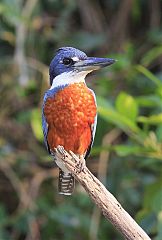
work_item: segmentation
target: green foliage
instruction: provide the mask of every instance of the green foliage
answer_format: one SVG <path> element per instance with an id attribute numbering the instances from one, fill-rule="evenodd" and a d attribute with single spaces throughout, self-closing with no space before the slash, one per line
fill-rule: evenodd
<path id="1" fill-rule="evenodd" d="M 124 114 L 122 113 L 121 115 L 121 111 L 122 110 L 118 111 L 113 107 L 111 105 L 107 105 L 107 108 L 106 105 L 106 101 L 103 106 L 104 99 L 98 98 L 97 97 L 98 101 L 98 111 L 100 115 L 101 116 L 106 120 L 110 122 L 115 124 L 116 125 L 120 128 L 127 132 L 129 132 L 131 130 L 132 133 L 136 133 L 140 130 L 139 129 L 135 122 L 126 115 L 128 114 L 125 114 L 126 113 L 124 109 L 124 113 Z M 118 108 L 119 106 L 119 100 L 118 102 Z"/>
<path id="2" fill-rule="evenodd" d="M 118 95 L 118 96 L 116 100 L 116 108 L 119 113 L 124 116 L 135 122 L 138 114 L 138 106 L 136 100 L 131 96 L 126 93 L 122 92 Z"/>
<path id="3" fill-rule="evenodd" d="M 31 125 L 33 132 L 35 136 L 39 141 L 43 141 L 43 134 L 42 130 L 41 117 L 41 110 L 39 109 L 33 109 L 31 115 Z"/>
<path id="4" fill-rule="evenodd" d="M 61 46 L 71 45 L 82 49 L 92 56 L 103 56 L 112 57 L 117 60 L 115 64 L 91 76 L 87 82 L 97 95 L 98 113 L 98 123 L 95 141 L 91 154 L 92 161 L 88 161 L 88 166 L 97 176 L 98 166 L 98 160 L 102 151 L 110 151 L 107 175 L 102 176 L 106 181 L 106 185 L 128 211 L 150 235 L 152 240 L 162 240 L 162 83 L 162 69 L 161 65 L 162 57 L 162 25 L 160 21 L 162 1 L 135 1 L 87 1 L 87 5 L 75 0 L 59 1 L 1 0 L 0 5 L 0 41 L 1 47 L 0 58 L 0 172 L 0 239 L 7 240 L 40 239 L 51 240 L 64 239 L 68 240 L 79 239 L 93 239 L 89 233 L 94 217 L 92 213 L 94 205 L 80 187 L 76 184 L 76 191 L 72 197 L 62 197 L 57 194 L 57 183 L 58 173 L 44 145 L 41 124 L 41 108 L 44 91 L 49 87 L 48 80 L 48 67 L 55 50 Z M 96 225 L 99 221 L 99 227 L 95 239 L 123 239 L 120 235 L 102 216 L 99 220 L 96 216 Z M 108 133 L 109 140 L 104 142 Z M 112 137 L 116 140 L 111 142 Z M 118 134 L 115 138 L 116 130 Z"/>

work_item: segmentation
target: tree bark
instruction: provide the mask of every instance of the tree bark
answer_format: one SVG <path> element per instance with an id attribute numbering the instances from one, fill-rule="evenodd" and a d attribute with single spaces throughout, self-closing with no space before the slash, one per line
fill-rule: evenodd
<path id="1" fill-rule="evenodd" d="M 150 240 L 149 236 L 144 232 L 144 231 L 133 219 L 122 207 L 118 201 L 116 199 L 104 186 L 88 169 L 86 166 L 85 166 L 83 171 L 79 172 L 78 165 L 80 161 L 80 160 L 74 153 L 70 152 L 70 153 L 66 152 L 62 146 L 58 146 L 56 149 L 56 155 L 59 159 L 63 161 L 65 165 L 71 172 L 77 181 L 82 185 L 96 205 L 100 208 L 105 218 L 111 222 L 127 240 Z"/>

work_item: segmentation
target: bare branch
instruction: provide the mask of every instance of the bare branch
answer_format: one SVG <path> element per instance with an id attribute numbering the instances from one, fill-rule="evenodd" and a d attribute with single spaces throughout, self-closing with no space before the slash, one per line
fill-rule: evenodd
<path id="1" fill-rule="evenodd" d="M 100 181 L 105 185 L 106 183 L 106 177 L 110 153 L 108 150 L 103 149 L 100 154 L 99 160 L 98 163 L 98 172 L 97 176 Z M 97 236 L 99 228 L 101 215 L 101 210 L 95 204 L 94 207 L 91 220 L 90 229 L 89 234 L 90 240 L 96 240 L 98 239 Z M 116 128 L 113 129 L 103 137 L 102 143 L 102 147 L 104 147 L 111 144 L 118 138 L 121 133 L 121 130 Z"/>
<path id="2" fill-rule="evenodd" d="M 25 20 L 26 21 L 21 21 L 16 24 L 16 40 L 15 53 L 14 55 L 15 61 L 17 64 L 19 72 L 19 84 L 22 86 L 26 86 L 28 82 L 29 78 L 28 74 L 26 58 L 25 53 L 25 42 L 27 37 L 28 27 L 26 23 L 28 19 L 28 22 L 30 18 L 38 0 L 29 0 L 27 1 L 26 1 L 25 5 L 22 9 L 22 15 Z"/>
<path id="3" fill-rule="evenodd" d="M 85 189 L 91 198 L 95 203 L 102 211 L 102 212 L 106 219 L 108 219 L 119 231 L 127 240 L 150 240 L 149 236 L 143 231 L 143 230 L 133 219 L 122 207 L 118 201 L 116 199 L 103 185 L 88 169 L 86 166 L 84 169 L 85 170 L 78 173 L 77 165 L 80 160 L 79 159 L 74 153 L 70 152 L 70 154 L 65 151 L 63 147 L 59 146 L 56 149 L 56 154 L 58 158 L 63 161 L 66 166 L 71 172 L 73 175 L 80 183 Z"/>

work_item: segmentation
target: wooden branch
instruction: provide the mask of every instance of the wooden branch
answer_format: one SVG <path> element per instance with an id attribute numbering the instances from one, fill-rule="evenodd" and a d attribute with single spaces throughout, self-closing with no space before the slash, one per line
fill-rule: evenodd
<path id="1" fill-rule="evenodd" d="M 84 169 L 85 170 L 78 173 L 78 169 L 77 166 L 80 160 L 74 153 L 70 152 L 70 153 L 66 152 L 62 146 L 58 146 L 56 149 L 56 154 L 59 159 L 63 161 L 65 165 L 71 172 L 77 181 L 82 185 L 96 205 L 102 210 L 102 212 L 106 219 L 108 219 L 119 231 L 127 240 L 150 240 L 149 236 L 144 232 L 144 231 L 133 219 L 122 207 L 118 201 L 116 199 L 104 186 L 88 169 L 86 166 Z"/>

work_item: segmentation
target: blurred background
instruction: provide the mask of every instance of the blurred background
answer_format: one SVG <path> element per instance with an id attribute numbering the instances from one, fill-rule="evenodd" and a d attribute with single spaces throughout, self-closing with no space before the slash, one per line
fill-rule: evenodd
<path id="1" fill-rule="evenodd" d="M 87 79 L 88 86 L 94 90 L 97 96 L 98 108 L 98 126 L 94 146 L 90 157 L 87 162 L 89 168 L 105 185 L 136 220 L 154 240 L 162 240 L 162 21 L 162 0 L 156 0 L 56 0 L 0 0 L 0 7 L 0 240 L 65 240 L 85 239 L 92 240 L 119 240 L 124 238 L 104 218 L 91 201 L 80 185 L 76 186 L 75 193 L 70 197 L 65 197 L 58 195 L 57 190 L 58 171 L 47 152 L 44 145 L 41 127 L 41 109 L 43 94 L 49 87 L 48 67 L 56 49 L 62 46 L 73 46 L 85 51 L 89 56 L 112 57 L 119 61 L 112 66 L 90 75 Z"/>

